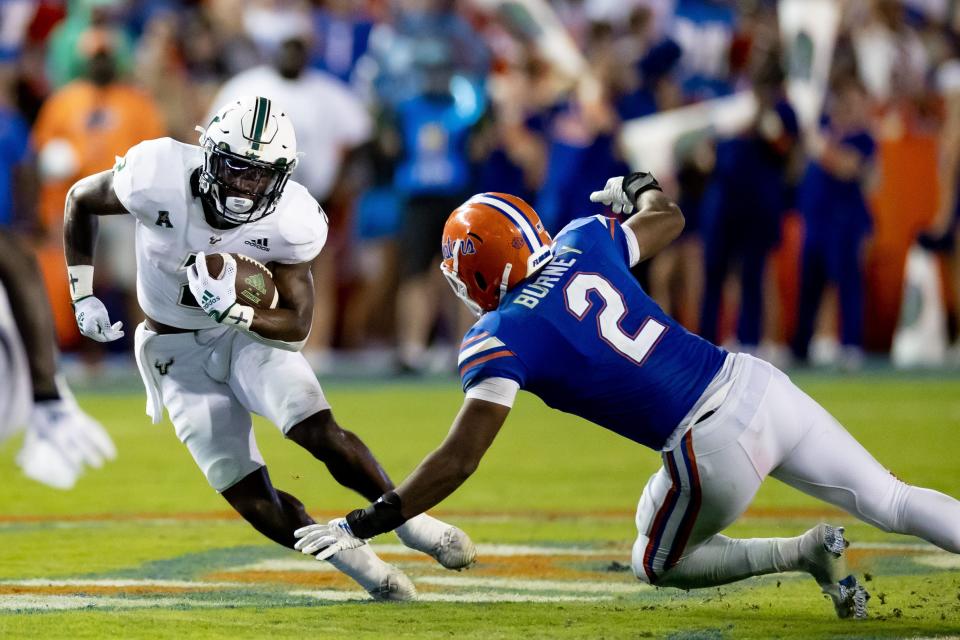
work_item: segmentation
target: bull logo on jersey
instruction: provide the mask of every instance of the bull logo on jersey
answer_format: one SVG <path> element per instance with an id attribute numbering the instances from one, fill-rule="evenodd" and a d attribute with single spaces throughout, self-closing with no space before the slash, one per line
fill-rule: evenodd
<path id="1" fill-rule="evenodd" d="M 448 236 L 444 240 L 442 244 L 442 253 L 443 259 L 452 259 L 457 243 Z M 459 242 L 461 255 L 471 255 L 476 254 L 476 248 L 472 238 L 467 238 L 465 241 Z"/>
<path id="2" fill-rule="evenodd" d="M 161 376 L 167 375 L 170 367 L 174 364 L 174 359 L 170 358 L 167 362 L 161 362 L 159 359 L 155 361 L 154 366 L 158 371 Z"/>

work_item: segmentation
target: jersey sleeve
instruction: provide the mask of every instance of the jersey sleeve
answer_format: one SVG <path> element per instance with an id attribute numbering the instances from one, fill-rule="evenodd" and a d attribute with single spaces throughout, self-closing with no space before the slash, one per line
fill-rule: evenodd
<path id="1" fill-rule="evenodd" d="M 289 202 L 284 204 L 284 211 L 273 215 L 282 215 L 278 230 L 287 245 L 287 249 L 282 257 L 278 257 L 276 261 L 285 264 L 298 264 L 312 261 L 319 255 L 326 243 L 328 232 L 328 218 L 322 208 L 303 186 L 290 181 L 285 188 L 289 193 L 284 196 L 290 198 Z"/>
<path id="2" fill-rule="evenodd" d="M 589 246 L 592 250 L 609 250 L 615 255 L 617 260 L 623 261 L 628 267 L 633 267 L 639 262 L 640 254 L 638 242 L 632 230 L 626 228 L 615 219 L 602 215 L 597 215 L 591 217 L 575 220 L 569 224 L 557 235 L 556 244 L 562 249 L 568 242 L 575 248 L 583 250 Z"/>
<path id="3" fill-rule="evenodd" d="M 117 158 L 113 168 L 113 188 L 118 199 L 130 213 L 139 219 L 143 216 L 157 216 L 157 209 L 162 209 L 166 203 L 175 202 L 182 197 L 182 174 L 178 171 L 171 171 L 169 167 L 180 165 L 182 161 L 176 149 L 177 143 L 169 138 L 159 138 L 142 142 L 130 148 L 122 158 Z"/>
<path id="4" fill-rule="evenodd" d="M 528 372 L 522 362 L 502 337 L 503 332 L 495 332 L 485 317 L 467 333 L 461 346 L 458 359 L 458 367 L 464 392 L 468 392 L 472 388 L 484 380 L 495 378 L 504 378 L 516 382 L 519 387 L 523 389 Z M 495 315 L 495 311 L 487 315 Z"/>

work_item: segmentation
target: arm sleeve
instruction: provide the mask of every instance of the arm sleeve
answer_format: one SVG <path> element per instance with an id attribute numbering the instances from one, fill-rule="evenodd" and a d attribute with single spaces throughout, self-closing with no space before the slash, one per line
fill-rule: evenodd
<path id="1" fill-rule="evenodd" d="M 512 408 L 517 394 L 519 390 L 519 384 L 514 380 L 506 378 L 490 377 L 492 378 L 486 378 L 472 386 L 466 393 L 466 398 L 483 400 L 511 408 Z"/>
<path id="2" fill-rule="evenodd" d="M 608 247 L 612 246 L 622 260 L 631 268 L 639 262 L 640 255 L 639 244 L 633 231 L 623 226 L 614 218 L 598 215 L 593 218 L 602 226 L 605 233 L 600 232 L 595 228 L 590 231 L 602 236 L 601 243 Z"/>
<path id="3" fill-rule="evenodd" d="M 503 340 L 486 330 L 475 327 L 467 335 L 461 347 L 458 366 L 464 392 L 469 392 L 476 385 L 487 379 L 494 378 L 504 378 L 515 382 L 518 389 L 523 387 L 527 376 L 526 369 L 522 362 Z"/>
<path id="4" fill-rule="evenodd" d="M 616 219 L 601 214 L 574 220 L 561 230 L 555 238 L 555 244 L 562 248 L 566 246 L 584 250 L 607 252 L 612 260 L 624 263 L 631 268 L 639 262 L 640 254 L 637 239 L 631 230 L 622 226 Z"/>

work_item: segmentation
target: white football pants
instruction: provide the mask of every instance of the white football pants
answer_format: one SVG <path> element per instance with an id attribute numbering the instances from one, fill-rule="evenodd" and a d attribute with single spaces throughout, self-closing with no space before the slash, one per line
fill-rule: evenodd
<path id="1" fill-rule="evenodd" d="M 943 494 L 905 484 L 883 467 L 824 409 L 792 383 L 787 376 L 768 363 L 744 354 L 729 355 L 722 369 L 688 417 L 691 427 L 663 451 L 664 466 L 650 478 L 640 499 L 636 517 L 638 536 L 633 548 L 632 568 L 639 579 L 655 584 L 681 583 L 687 588 L 698 586 L 695 580 L 671 580 L 671 573 L 682 573 L 685 561 L 703 574 L 703 586 L 776 570 L 772 565 L 762 571 L 744 565 L 754 560 L 732 550 L 738 541 L 716 535 L 735 521 L 747 508 L 764 478 L 770 475 L 806 493 L 834 505 L 883 530 L 918 536 L 948 551 L 960 554 L 960 502 Z M 714 407 L 716 412 L 697 424 L 696 420 Z"/>
<path id="2" fill-rule="evenodd" d="M 330 408 L 317 378 L 302 354 L 278 349 L 258 343 L 236 329 L 221 327 L 185 333 L 160 335 L 139 324 L 135 336 L 137 363 L 147 391 L 147 414 L 158 424 L 165 406 L 179 439 L 185 444 L 212 487 L 221 492 L 264 465 L 252 428 L 251 412 L 267 418 L 284 433 L 313 414 Z"/>

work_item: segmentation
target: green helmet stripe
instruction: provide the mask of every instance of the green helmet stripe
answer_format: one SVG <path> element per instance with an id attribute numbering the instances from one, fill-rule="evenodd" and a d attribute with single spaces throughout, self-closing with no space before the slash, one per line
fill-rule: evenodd
<path id="1" fill-rule="evenodd" d="M 261 137 L 269 117 L 270 107 L 270 100 L 259 96 L 256 101 L 255 110 L 255 116 L 253 124 L 253 131 L 251 136 L 252 146 L 253 150 L 259 150 Z"/>

